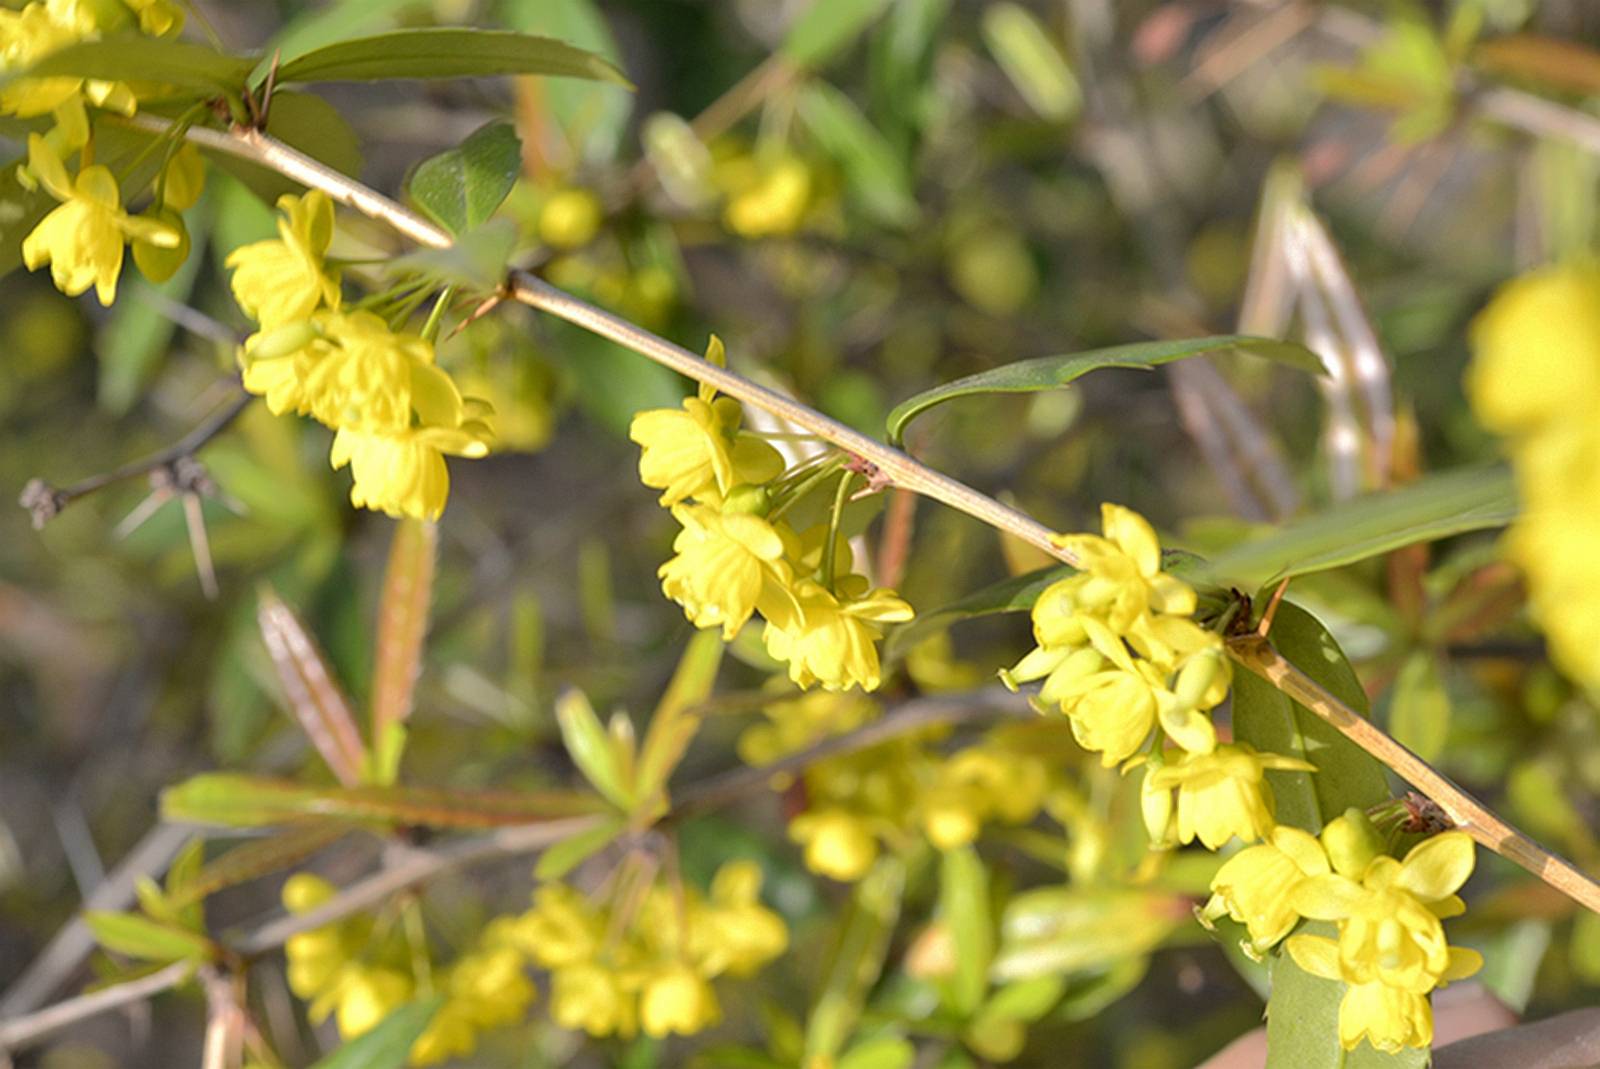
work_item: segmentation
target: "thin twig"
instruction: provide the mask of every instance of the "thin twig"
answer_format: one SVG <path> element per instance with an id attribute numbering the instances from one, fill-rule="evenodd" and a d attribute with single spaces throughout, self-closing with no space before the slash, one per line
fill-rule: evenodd
<path id="1" fill-rule="evenodd" d="M 90 477 L 58 490 L 38 477 L 29 481 L 19 498 L 19 503 L 32 514 L 34 528 L 41 528 L 72 502 L 115 483 L 169 467 L 180 461 L 191 457 L 229 426 L 255 398 L 241 389 L 234 399 L 174 444 L 148 457 L 129 463 L 111 471 Z"/>
<path id="2" fill-rule="evenodd" d="M 135 1003 L 176 987 L 193 975 L 195 968 L 192 962 L 180 961 L 140 978 L 62 1001 L 30 1015 L 0 1022 L 0 1051 L 15 1052 L 66 1027 L 93 1016 Z"/>
<path id="3" fill-rule="evenodd" d="M 1520 832 L 1281 656 L 1269 641 L 1255 634 L 1229 639 L 1228 651 L 1234 660 L 1331 725 L 1428 797 L 1477 842 L 1513 862 L 1592 911 L 1600 914 L 1600 885 Z"/>

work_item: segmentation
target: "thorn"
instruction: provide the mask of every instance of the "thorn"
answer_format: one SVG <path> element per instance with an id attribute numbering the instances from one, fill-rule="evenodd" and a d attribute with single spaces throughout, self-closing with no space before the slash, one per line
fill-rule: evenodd
<path id="1" fill-rule="evenodd" d="M 494 310 L 505 298 L 504 293 L 497 293 L 485 299 L 470 313 L 457 324 L 446 337 L 453 338 L 464 331 L 468 327 Z"/>
<path id="2" fill-rule="evenodd" d="M 1256 630 L 1257 635 L 1264 639 L 1268 636 L 1275 615 L 1291 580 L 1286 578 L 1279 585 L 1272 595 Z"/>
<path id="3" fill-rule="evenodd" d="M 271 105 L 273 100 L 281 58 L 281 49 L 275 50 L 263 92 L 263 99 L 258 122 L 258 129 L 265 133 L 269 121 Z"/>
<path id="4" fill-rule="evenodd" d="M 155 486 L 152 490 L 117 526 L 113 531 L 113 537 L 118 540 L 125 539 L 151 518 L 159 508 L 172 498 L 173 492 L 168 484 L 163 483 Z M 152 484 L 157 481 L 152 477 Z"/>
<path id="5" fill-rule="evenodd" d="M 199 493 L 185 492 L 182 498 L 191 546 L 204 595 L 209 600 L 216 600 L 220 593 L 203 518 L 202 501 Z"/>

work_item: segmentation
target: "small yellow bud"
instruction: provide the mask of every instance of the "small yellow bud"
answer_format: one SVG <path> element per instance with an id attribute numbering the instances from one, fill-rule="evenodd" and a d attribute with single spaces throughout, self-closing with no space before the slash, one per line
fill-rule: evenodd
<path id="1" fill-rule="evenodd" d="M 583 246 L 592 240 L 603 222 L 603 209 L 599 200 L 592 192 L 582 189 L 567 189 L 556 192 L 546 200 L 538 218 L 538 231 L 541 241 L 554 248 L 568 250 Z"/>
<path id="2" fill-rule="evenodd" d="M 765 485 L 742 484 L 731 488 L 722 505 L 722 511 L 724 515 L 732 514 L 765 515 L 771 501 L 770 494 Z"/>
<path id="3" fill-rule="evenodd" d="M 162 241 L 170 240 L 171 234 L 176 234 L 176 245 L 158 244 L 136 238 L 132 243 L 133 258 L 140 272 L 150 281 L 159 284 L 171 278 L 188 258 L 191 248 L 191 240 L 182 216 L 172 209 L 152 209 L 139 217 L 154 222 L 164 228 Z"/>
<path id="4" fill-rule="evenodd" d="M 1341 875 L 1359 881 L 1371 861 L 1384 852 L 1383 839 L 1365 813 L 1355 808 L 1350 808 L 1341 816 L 1332 821 L 1322 829 L 1321 838 L 1334 870 Z"/>

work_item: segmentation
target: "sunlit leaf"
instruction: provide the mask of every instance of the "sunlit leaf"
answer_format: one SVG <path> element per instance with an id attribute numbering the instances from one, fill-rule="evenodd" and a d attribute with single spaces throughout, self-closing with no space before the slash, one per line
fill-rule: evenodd
<path id="1" fill-rule="evenodd" d="M 92 41 L 81 41 L 54 51 L 30 67 L 13 69 L 0 76 L 0 89 L 22 78 L 77 77 L 107 81 L 131 81 L 156 84 L 205 93 L 241 93 L 255 59 L 226 55 L 206 46 L 183 40 L 153 37 L 140 34 L 119 34 Z"/>
<path id="2" fill-rule="evenodd" d="M 461 234 L 486 222 L 510 192 L 522 168 L 521 143 L 511 123 L 495 122 L 481 127 L 458 146 L 421 162 L 412 174 L 407 187 L 409 196 L 431 218 L 453 234 Z"/>
<path id="3" fill-rule="evenodd" d="M 919 213 L 904 163 L 845 93 L 816 81 L 800 92 L 797 101 L 800 113 L 811 133 L 843 171 L 850 192 L 866 213 L 880 223 L 900 227 L 912 225 L 917 220 Z"/>
<path id="4" fill-rule="evenodd" d="M 1227 350 L 1252 353 L 1317 375 L 1323 372 L 1321 359 L 1304 347 L 1290 342 L 1240 335 L 1225 335 L 1191 339 L 1137 343 L 1076 353 L 1035 358 L 1004 365 L 938 386 L 907 399 L 892 410 L 887 421 L 890 443 L 899 445 L 910 422 L 928 409 L 953 399 L 991 393 L 1029 393 L 1060 388 L 1089 372 L 1105 368 L 1146 369 L 1198 355 Z"/>
<path id="5" fill-rule="evenodd" d="M 976 1011 L 988 990 L 988 970 L 995 949 L 988 890 L 988 872 L 974 850 L 968 846 L 942 852 L 940 863 L 940 917 L 952 938 L 955 970 L 944 985 L 949 1006 L 956 1014 L 965 1017 Z"/>
<path id="6" fill-rule="evenodd" d="M 628 85 L 627 79 L 610 63 L 592 53 L 549 38 L 506 31 L 445 28 L 402 30 L 340 41 L 308 52 L 282 65 L 277 75 L 280 82 L 371 81 L 394 79 L 430 79 L 522 74 L 582 78 Z"/>
<path id="7" fill-rule="evenodd" d="M 983 11 L 982 28 L 985 41 L 1003 71 L 1029 105 L 1042 117 L 1059 122 L 1071 119 L 1081 106 L 1082 92 L 1059 47 L 1034 15 L 1018 4 L 1004 0 L 991 4 Z"/>
<path id="8" fill-rule="evenodd" d="M 887 855 L 858 883 L 835 929 L 836 934 L 828 955 L 820 992 L 806 1022 L 804 1046 L 807 1061 L 819 1061 L 835 1057 L 852 1033 L 869 989 L 879 979 L 900 912 L 905 879 L 904 864 L 898 859 Z"/>
<path id="9" fill-rule="evenodd" d="M 889 0 L 812 0 L 791 25 L 782 46 L 782 54 L 791 62 L 801 67 L 815 67 L 821 65 L 855 41 L 889 4 Z"/>
<path id="10" fill-rule="evenodd" d="M 724 644 L 716 630 L 698 631 L 690 641 L 652 717 L 640 750 L 636 783 L 638 796 L 647 798 L 664 789 L 673 770 L 677 767 L 699 727 L 701 717 L 690 710 L 711 696 L 722 660 Z"/>
<path id="11" fill-rule="evenodd" d="M 573 761 L 589 782 L 614 804 L 623 809 L 631 809 L 635 795 L 624 776 L 624 768 L 610 736 L 600 722 L 587 698 L 578 690 L 568 690 L 557 699 L 555 711 L 562 738 Z"/>
<path id="12" fill-rule="evenodd" d="M 1045 975 L 1062 975 L 1108 969 L 1131 957 L 1138 958 L 1150 952 L 1180 925 L 1193 921 L 1189 899 L 1160 891 L 1104 887 L 1045 887 L 1022 893 L 1008 903 L 1002 916 L 1000 945 L 992 970 L 997 980 L 1014 981 Z"/>
<path id="13" fill-rule="evenodd" d="M 425 1031 L 444 1002 L 444 996 L 435 996 L 401 1006 L 390 1013 L 371 1030 L 351 1040 L 313 1065 L 310 1069 L 399 1069 L 407 1063 L 412 1046 Z"/>
<path id="14" fill-rule="evenodd" d="M 1403 664 L 1393 687 L 1388 725 L 1391 736 L 1428 761 L 1433 761 L 1443 752 L 1451 721 L 1451 703 L 1434 655 L 1428 650 L 1417 650 L 1410 655 Z"/>
<path id="15" fill-rule="evenodd" d="M 203 961 L 212 955 L 211 942 L 202 935 L 136 914 L 93 911 L 84 913 L 84 920 L 97 941 L 107 949 L 136 959 L 158 962 L 169 962 L 185 960 Z"/>

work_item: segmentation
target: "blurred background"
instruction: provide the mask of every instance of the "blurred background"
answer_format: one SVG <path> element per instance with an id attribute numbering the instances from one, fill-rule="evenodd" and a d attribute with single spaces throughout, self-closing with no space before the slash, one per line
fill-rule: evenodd
<path id="1" fill-rule="evenodd" d="M 787 37 L 805 0 L 540 0 L 300 3 L 200 4 L 233 48 L 410 25 L 464 24 L 546 32 L 611 56 L 638 87 L 511 79 L 319 89 L 355 132 L 365 182 L 396 192 L 410 167 L 498 117 L 517 123 L 526 173 L 502 213 L 516 223 L 518 261 L 693 350 L 721 335 L 734 365 L 873 435 L 894 403 L 933 384 L 1018 359 L 1154 338 L 1236 331 L 1300 338 L 1348 373 L 1325 385 L 1244 356 L 1093 375 L 1073 390 L 951 404 L 916 424 L 912 452 L 1063 530 L 1094 529 L 1102 499 L 1139 508 L 1177 544 L 1204 551 L 1261 524 L 1500 454 L 1463 399 L 1467 323 L 1499 282 L 1529 266 L 1595 249 L 1600 196 L 1600 7 L 1582 0 L 1348 3 L 893 0 L 823 41 Z M 206 598 L 183 504 L 169 500 L 119 537 L 152 488 L 136 479 L 84 498 L 35 531 L 24 508 L 0 509 L 0 986 L 14 979 L 117 861 L 151 839 L 161 787 L 208 768 L 326 777 L 283 704 L 256 625 L 257 590 L 266 582 L 301 613 L 358 705 L 368 695 L 375 608 L 393 521 L 347 506 L 348 473 L 327 470 L 327 431 L 253 407 L 200 455 L 215 489 L 202 510 L 219 596 Z M 518 307 L 499 311 L 441 347 L 441 362 L 498 410 L 499 452 L 452 468 L 432 629 L 407 758 L 408 783 L 522 787 L 569 780 L 550 709 L 564 686 L 641 715 L 653 706 L 691 630 L 655 583 L 674 525 L 634 476 L 626 422 L 640 408 L 675 404 L 687 385 L 642 359 Z M 1600 718 L 1545 661 L 1512 575 L 1483 536 L 1296 584 L 1357 661 L 1384 721 L 1400 678 L 1443 769 L 1577 862 L 1595 865 Z M 230 399 L 234 341 L 248 325 L 229 297 L 221 256 L 272 231 L 272 210 L 244 184 L 217 171 L 189 223 L 198 255 L 160 287 L 133 278 L 114 309 L 59 297 L 46 278 L 15 270 L 0 283 L 0 485 L 14 498 L 32 477 L 63 486 L 173 443 Z M 1260 1020 L 1261 998 L 1193 925 L 1176 932 L 1107 999 L 1085 998 L 1032 1029 L 1019 1066 L 1192 1066 Z M 1536 1017 L 1595 1000 L 1600 934 L 1561 898 L 1485 859 L 1462 936 L 1490 954 L 1484 982 L 1513 1011 Z M 801 867 L 776 795 L 683 828 L 685 870 L 704 874 L 731 851 L 763 862 L 771 900 L 793 925 L 796 963 L 768 970 L 761 997 L 802 1003 L 809 945 L 841 895 Z M 923 503 L 900 590 L 921 613 L 1043 562 L 966 517 Z M 186 1065 L 205 1023 L 197 995 L 91 1021 L 18 1062 L 36 1066 Z M 686 1046 L 618 1042 L 576 1054 L 534 1011 L 534 1022 L 490 1040 L 472 1065 L 683 1065 Z M 429 909 L 447 931 L 527 901 L 527 863 L 511 860 L 434 884 Z M 1029 646 L 1023 615 L 964 624 L 932 658 L 950 679 L 983 681 Z M 303 1065 L 318 1044 L 268 962 L 259 997 L 284 1058 Z M 684 778 L 729 769 L 747 712 L 710 719 Z M 258 915 L 276 900 L 271 880 L 216 900 L 216 926 Z M 732 996 L 723 1039 L 761 1037 L 752 994 Z M 371 863 L 358 844 L 319 865 L 337 883 Z M 761 664 L 724 668 L 723 687 L 751 692 L 764 678 Z M 1447 607 L 1470 625 L 1423 626 Z M 930 684 L 901 677 L 886 700 Z"/>

